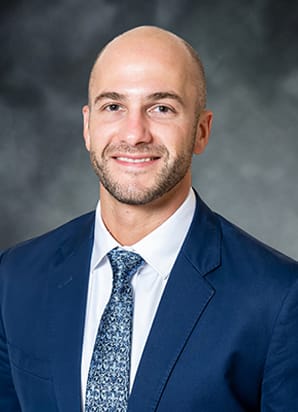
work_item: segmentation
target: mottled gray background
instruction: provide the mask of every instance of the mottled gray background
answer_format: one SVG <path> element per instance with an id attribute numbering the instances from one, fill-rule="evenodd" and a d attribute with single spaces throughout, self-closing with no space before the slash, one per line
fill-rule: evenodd
<path id="1" fill-rule="evenodd" d="M 91 65 L 99 49 L 111 38 L 124 30 L 140 24 L 156 24 L 174 31 L 189 40 L 201 54 L 206 67 L 209 95 L 209 106 L 215 113 L 214 127 L 209 147 L 205 154 L 194 160 L 194 185 L 211 207 L 265 242 L 293 257 L 298 259 L 298 218 L 297 165 L 298 143 L 297 135 L 298 119 L 298 2 L 288 0 L 278 1 L 210 0 L 206 1 L 176 0 L 125 1 L 115 0 L 67 0 L 43 2 L 34 0 L 20 1 L 1 2 L 0 25 L 0 75 L 0 177 L 1 191 L 0 248 L 48 230 L 94 207 L 97 199 L 98 183 L 90 167 L 81 136 L 81 107 L 86 100 L 87 78 Z"/>

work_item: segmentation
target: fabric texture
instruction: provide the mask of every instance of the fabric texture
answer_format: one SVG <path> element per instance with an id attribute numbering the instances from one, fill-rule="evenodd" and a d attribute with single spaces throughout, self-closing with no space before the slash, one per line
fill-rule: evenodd
<path id="1" fill-rule="evenodd" d="M 127 410 L 127 406 L 129 391 L 130 361 L 132 327 L 133 315 L 133 293 L 131 285 L 131 278 L 145 262 L 140 255 L 117 247 L 112 250 L 108 255 L 112 268 L 113 274 L 113 286 L 111 296 L 103 315 L 99 328 L 92 357 L 87 384 L 85 412 L 106 411 L 123 412 Z"/>

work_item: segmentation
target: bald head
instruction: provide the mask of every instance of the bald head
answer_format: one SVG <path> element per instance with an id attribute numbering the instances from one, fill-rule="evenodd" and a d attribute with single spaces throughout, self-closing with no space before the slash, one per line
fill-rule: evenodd
<path id="1" fill-rule="evenodd" d="M 160 61 L 173 62 L 172 70 L 176 70 L 177 66 L 183 67 L 184 74 L 192 84 L 196 91 L 195 105 L 198 112 L 205 108 L 206 104 L 206 84 L 203 66 L 201 61 L 197 53 L 191 45 L 181 38 L 170 32 L 160 28 L 152 26 L 141 26 L 128 31 L 116 37 L 103 48 L 97 57 L 91 71 L 89 83 L 89 102 L 91 102 L 92 90 L 95 77 L 99 69 L 103 70 L 105 66 L 108 71 L 108 64 L 112 64 L 113 58 L 116 65 L 120 56 L 124 56 L 123 60 L 127 63 L 132 55 L 137 55 L 142 56 L 149 66 L 151 59 L 160 58 Z"/>

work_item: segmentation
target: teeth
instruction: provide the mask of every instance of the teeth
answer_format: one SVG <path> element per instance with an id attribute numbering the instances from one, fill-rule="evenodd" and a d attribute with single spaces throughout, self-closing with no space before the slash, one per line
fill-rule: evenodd
<path id="1" fill-rule="evenodd" d="M 141 158 L 137 159 L 131 158 L 121 157 L 116 158 L 121 161 L 123 161 L 131 163 L 141 163 L 148 162 L 154 159 L 150 158 Z"/>

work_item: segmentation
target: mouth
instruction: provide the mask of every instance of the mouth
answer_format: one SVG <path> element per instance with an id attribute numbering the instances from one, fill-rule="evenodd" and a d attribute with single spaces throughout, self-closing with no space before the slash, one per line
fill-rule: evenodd
<path id="1" fill-rule="evenodd" d="M 158 157 L 143 157 L 139 158 L 133 157 L 119 156 L 113 157 L 113 158 L 118 161 L 122 162 L 134 164 L 148 163 L 156 160 L 160 158 Z"/>

